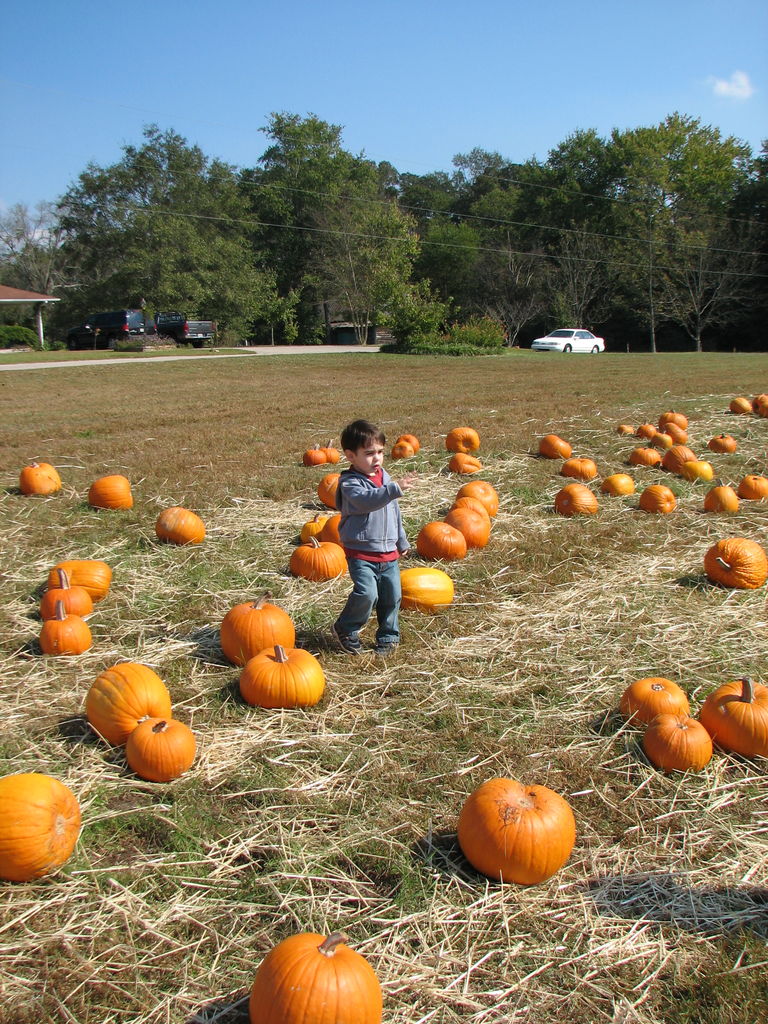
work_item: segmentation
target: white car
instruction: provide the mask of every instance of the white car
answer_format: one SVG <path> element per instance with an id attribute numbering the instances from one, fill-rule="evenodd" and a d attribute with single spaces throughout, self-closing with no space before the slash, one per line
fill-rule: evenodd
<path id="1" fill-rule="evenodd" d="M 589 331 L 581 329 L 558 329 L 553 331 L 545 337 L 535 339 L 531 345 L 531 349 L 535 351 L 582 352 L 597 353 L 605 351 L 605 343 L 603 338 L 595 336 Z"/>

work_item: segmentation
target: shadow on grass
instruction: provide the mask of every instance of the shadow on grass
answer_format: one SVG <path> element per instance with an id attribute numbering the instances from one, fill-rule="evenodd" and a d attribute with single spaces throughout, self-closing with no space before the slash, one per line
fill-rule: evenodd
<path id="1" fill-rule="evenodd" d="M 602 712 L 590 721 L 588 727 L 590 731 L 599 735 L 614 735 L 625 725 L 625 719 L 619 710 L 615 708 L 611 708 Z"/>
<path id="2" fill-rule="evenodd" d="M 184 1024 L 248 1024 L 249 1017 L 248 1008 L 249 995 L 244 995 L 234 1000 L 231 998 L 217 999 L 210 1002 L 201 1007 L 185 1020 Z"/>
<path id="3" fill-rule="evenodd" d="M 441 832 L 431 833 L 413 843 L 411 847 L 411 854 L 419 866 L 447 878 L 454 878 L 460 876 L 467 880 L 475 882 L 486 877 L 473 868 L 464 856 L 459 845 L 456 832 Z"/>
<path id="4" fill-rule="evenodd" d="M 716 589 L 721 589 L 717 584 L 712 582 L 704 573 L 699 574 L 690 574 L 679 577 L 675 580 L 676 584 L 687 589 L 705 591 Z"/>
<path id="5" fill-rule="evenodd" d="M 62 719 L 58 722 L 57 729 L 58 734 L 67 744 L 81 744 L 95 746 L 103 742 L 92 728 L 85 715 L 76 715 Z"/>
<path id="6" fill-rule="evenodd" d="M 219 627 L 204 626 L 185 636 L 183 640 L 192 642 L 196 645 L 191 652 L 191 657 L 206 664 L 221 666 L 230 666 L 230 663 L 223 653 L 220 644 Z"/>
<path id="7" fill-rule="evenodd" d="M 768 938 L 768 889 L 761 887 L 697 887 L 681 884 L 674 875 L 664 873 L 599 877 L 588 882 L 586 890 L 598 912 L 603 916 L 627 920 L 641 920 L 656 923 L 670 923 L 686 931 L 712 935 L 743 931 L 750 931 L 764 939 Z"/>

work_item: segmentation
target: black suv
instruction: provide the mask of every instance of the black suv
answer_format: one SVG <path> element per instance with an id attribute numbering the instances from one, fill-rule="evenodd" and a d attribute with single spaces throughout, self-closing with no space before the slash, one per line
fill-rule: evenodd
<path id="1" fill-rule="evenodd" d="M 96 313 L 91 315 L 82 323 L 70 329 L 66 336 L 66 344 L 69 349 L 91 348 L 96 349 L 114 349 L 117 339 L 156 334 L 156 326 L 153 318 L 139 309 L 125 309 L 116 311 Z"/>

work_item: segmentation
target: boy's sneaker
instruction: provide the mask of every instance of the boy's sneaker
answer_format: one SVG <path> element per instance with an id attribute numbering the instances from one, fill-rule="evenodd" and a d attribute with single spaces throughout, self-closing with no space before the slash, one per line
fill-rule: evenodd
<path id="1" fill-rule="evenodd" d="M 398 643 L 389 643 L 387 644 L 377 644 L 374 648 L 374 654 L 380 657 L 387 657 L 396 651 L 398 647 Z"/>
<path id="2" fill-rule="evenodd" d="M 361 645 L 359 640 L 355 640 L 351 637 L 340 632 L 336 624 L 332 625 L 332 632 L 341 648 L 346 653 L 355 656 L 361 655 Z"/>

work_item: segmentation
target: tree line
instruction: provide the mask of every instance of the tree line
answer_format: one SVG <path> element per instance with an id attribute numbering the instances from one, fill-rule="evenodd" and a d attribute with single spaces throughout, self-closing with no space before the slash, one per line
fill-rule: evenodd
<path id="1" fill-rule="evenodd" d="M 666 347 L 764 349 L 768 297 L 768 143 L 756 157 L 747 145 L 686 115 L 672 114 L 656 126 L 614 131 L 606 139 L 593 130 L 577 130 L 541 160 L 512 163 L 498 153 L 479 149 L 454 157 L 452 172 L 401 173 L 391 164 L 353 154 L 342 145 L 342 128 L 314 117 L 275 112 L 263 128 L 268 144 L 255 167 L 240 168 L 208 156 L 174 131 L 147 126 L 141 146 L 125 145 L 120 161 L 104 168 L 90 163 L 62 197 L 31 209 L 19 204 L 0 217 L 0 283 L 60 296 L 47 327 L 54 338 L 93 311 L 145 305 L 149 311 L 168 309 L 217 320 L 224 341 L 323 343 L 338 320 L 349 322 L 362 343 L 375 325 L 389 327 L 399 347 L 413 352 L 524 343 L 558 325 L 586 327 L 606 336 L 609 348 L 657 349 Z"/>

